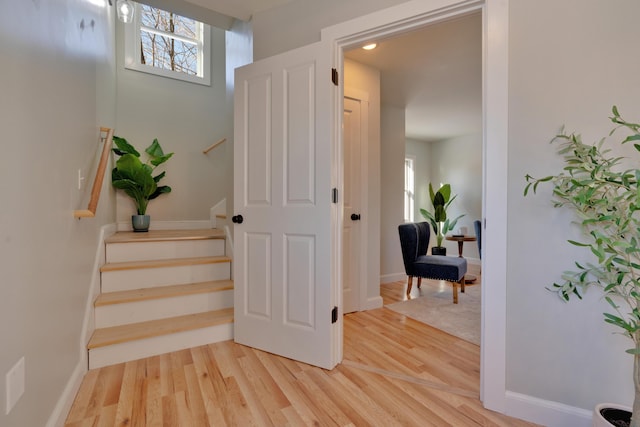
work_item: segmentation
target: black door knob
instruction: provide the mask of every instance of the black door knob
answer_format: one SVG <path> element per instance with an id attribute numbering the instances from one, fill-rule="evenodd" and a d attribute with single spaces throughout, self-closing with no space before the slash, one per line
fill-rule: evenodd
<path id="1" fill-rule="evenodd" d="M 361 218 L 360 214 L 356 214 L 355 213 L 351 214 L 351 220 L 356 221 L 361 219 Z"/>
<path id="2" fill-rule="evenodd" d="M 241 215 L 236 215 L 232 217 L 232 222 L 234 223 L 241 224 L 243 221 L 243 216 Z"/>

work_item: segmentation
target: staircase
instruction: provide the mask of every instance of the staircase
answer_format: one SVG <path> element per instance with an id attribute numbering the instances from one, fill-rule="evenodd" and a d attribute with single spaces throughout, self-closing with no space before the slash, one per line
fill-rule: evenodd
<path id="1" fill-rule="evenodd" d="M 225 233 L 216 229 L 197 230 L 152 230 L 146 233 L 120 232 L 106 239 L 106 262 L 101 268 L 101 293 L 94 303 L 95 321 L 95 330 L 88 344 L 89 358 L 89 370 L 100 367 L 233 338 L 233 283 L 231 279 L 231 259 L 225 255 Z"/>

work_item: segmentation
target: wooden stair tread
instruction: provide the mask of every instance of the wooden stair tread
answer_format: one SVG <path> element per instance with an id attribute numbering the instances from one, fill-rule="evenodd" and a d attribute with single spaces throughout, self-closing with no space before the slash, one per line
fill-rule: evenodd
<path id="1" fill-rule="evenodd" d="M 233 280 L 219 280 L 217 281 L 210 281 L 197 283 L 165 286 L 105 293 L 99 295 L 94 304 L 95 307 L 117 304 L 181 296 L 222 291 L 233 289 Z"/>
<path id="2" fill-rule="evenodd" d="M 118 232 L 111 236 L 105 239 L 105 243 L 147 242 L 164 241 L 198 240 L 211 239 L 224 239 L 225 235 L 224 231 L 219 229 L 189 229 L 185 230 L 152 230 L 143 233 L 130 231 Z"/>
<path id="3" fill-rule="evenodd" d="M 231 258 L 224 256 L 209 256 L 207 257 L 175 258 L 158 260 L 138 261 L 132 261 L 108 263 L 104 264 L 100 269 L 101 272 L 138 269 L 147 268 L 156 268 L 206 264 L 223 263 L 230 262 Z"/>
<path id="4" fill-rule="evenodd" d="M 233 315 L 234 309 L 232 307 L 219 310 L 142 322 L 105 328 L 96 329 L 88 343 L 87 348 L 92 349 L 142 339 L 219 325 L 233 322 Z"/>

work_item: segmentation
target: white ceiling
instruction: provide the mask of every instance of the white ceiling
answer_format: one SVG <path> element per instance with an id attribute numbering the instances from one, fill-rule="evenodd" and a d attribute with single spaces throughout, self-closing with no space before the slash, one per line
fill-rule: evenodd
<path id="1" fill-rule="evenodd" d="M 357 49 L 344 53 L 346 57 L 379 69 L 381 73 L 381 93 L 382 103 L 405 108 L 406 126 L 406 137 L 428 141 L 440 140 L 480 132 L 482 128 L 482 93 L 481 14 L 476 14 L 437 24 L 398 37 L 377 41 L 378 47 L 371 51 Z"/>
<path id="2" fill-rule="evenodd" d="M 184 0 L 186 1 L 199 6 L 240 20 L 247 21 L 251 18 L 254 13 L 269 9 L 292 1 L 294 0 Z"/>

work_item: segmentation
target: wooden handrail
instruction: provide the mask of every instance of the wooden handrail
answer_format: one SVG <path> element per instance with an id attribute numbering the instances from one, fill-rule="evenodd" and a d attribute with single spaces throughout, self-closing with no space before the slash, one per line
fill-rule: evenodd
<path id="1" fill-rule="evenodd" d="M 203 154 L 206 154 L 213 149 L 226 141 L 226 138 L 222 138 L 207 148 L 203 150 Z"/>
<path id="2" fill-rule="evenodd" d="M 110 128 L 100 127 L 101 137 L 104 141 L 102 152 L 97 169 L 96 174 L 91 193 L 91 197 L 88 206 L 87 210 L 74 210 L 74 217 L 79 219 L 89 217 L 94 217 L 97 207 L 108 161 L 112 143 L 114 130 Z M 102 136 L 103 132 L 107 135 L 103 138 Z"/>

